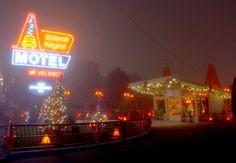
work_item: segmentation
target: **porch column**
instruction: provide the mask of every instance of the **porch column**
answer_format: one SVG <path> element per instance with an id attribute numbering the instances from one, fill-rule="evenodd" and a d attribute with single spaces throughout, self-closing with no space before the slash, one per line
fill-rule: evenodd
<path id="1" fill-rule="evenodd" d="M 157 111 L 156 96 L 155 92 L 153 95 L 153 104 L 154 112 Z"/>
<path id="2" fill-rule="evenodd" d="M 195 103 L 195 113 L 196 111 L 195 120 L 198 124 L 199 120 L 198 111 L 197 100 L 196 95 L 194 95 Z"/>
<path id="3" fill-rule="evenodd" d="M 165 97 L 164 96 L 165 106 L 165 115 L 164 113 L 165 117 L 164 115 L 164 120 L 169 120 L 169 117 L 168 108 L 169 110 L 167 100 L 169 98 Z"/>

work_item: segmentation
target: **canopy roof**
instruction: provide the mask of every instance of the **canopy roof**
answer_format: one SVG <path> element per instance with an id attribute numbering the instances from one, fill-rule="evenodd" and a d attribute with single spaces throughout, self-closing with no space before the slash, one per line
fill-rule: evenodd
<path id="1" fill-rule="evenodd" d="M 201 95 L 215 94 L 223 98 L 230 98 L 231 96 L 230 92 L 228 92 L 222 89 L 217 88 L 213 88 L 207 85 L 204 85 L 187 82 L 180 80 L 171 76 L 166 76 L 168 77 L 162 77 L 149 80 L 142 81 L 130 83 L 128 86 L 128 88 L 139 93 L 151 95 L 157 94 L 167 89 L 171 89 L 176 88 L 182 89 L 187 91 L 192 92 L 196 95 L 202 96 Z"/>

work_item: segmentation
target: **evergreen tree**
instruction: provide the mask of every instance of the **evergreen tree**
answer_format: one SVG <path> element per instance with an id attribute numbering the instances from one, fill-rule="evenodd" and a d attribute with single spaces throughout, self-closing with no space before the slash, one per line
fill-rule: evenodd
<path id="1" fill-rule="evenodd" d="M 231 97 L 232 107 L 232 111 L 235 117 L 236 113 L 236 76 L 233 81 L 232 90 Z"/>
<path id="2" fill-rule="evenodd" d="M 64 94 L 65 89 L 63 88 L 62 84 L 58 81 L 56 81 L 55 86 L 50 95 L 50 96 L 45 99 L 44 100 L 41 110 L 41 116 L 43 123 L 48 123 L 57 124 L 66 122 L 67 118 L 67 108 L 65 104 L 66 102 L 66 98 Z"/>
<path id="3" fill-rule="evenodd" d="M 205 79 L 205 84 L 211 86 L 213 88 L 221 88 L 221 85 L 219 81 L 218 76 L 216 72 L 215 68 L 213 64 L 209 64 L 208 67 Z"/>
<path id="4" fill-rule="evenodd" d="M 105 84 L 105 91 L 107 95 L 107 98 L 108 102 L 112 105 L 109 107 L 113 107 L 115 108 L 119 106 L 122 103 L 123 93 L 126 90 L 129 83 L 129 78 L 125 71 L 123 70 L 119 67 L 116 68 L 108 73 L 108 76 L 106 77 Z"/>

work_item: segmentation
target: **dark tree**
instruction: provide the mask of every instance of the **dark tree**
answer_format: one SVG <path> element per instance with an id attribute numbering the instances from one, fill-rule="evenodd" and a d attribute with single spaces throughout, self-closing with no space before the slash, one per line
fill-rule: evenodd
<path id="1" fill-rule="evenodd" d="M 141 81 L 142 79 L 141 75 L 135 74 L 128 74 L 129 82 L 131 83 L 132 82 Z"/>
<path id="2" fill-rule="evenodd" d="M 236 76 L 233 81 L 232 90 L 231 96 L 232 106 L 232 111 L 235 116 L 236 114 Z"/>
<path id="3" fill-rule="evenodd" d="M 121 68 L 119 67 L 117 68 L 116 68 L 112 71 L 109 72 L 108 75 L 105 80 L 105 88 L 106 96 L 108 101 L 112 108 L 113 107 L 118 107 L 122 102 L 122 96 L 124 91 L 126 90 L 129 83 L 129 78 L 125 71 L 121 70 Z"/>
<path id="4" fill-rule="evenodd" d="M 71 96 L 68 98 L 70 106 L 77 109 L 82 106 L 84 107 L 82 108 L 90 107 L 90 104 L 95 103 L 96 99 L 95 98 L 94 93 L 96 89 L 101 88 L 101 82 L 102 78 L 99 65 L 88 58 L 80 58 L 79 60 L 75 61 L 70 69 L 67 73 L 65 77 L 65 84 L 67 84 L 69 89 L 72 91 Z"/>

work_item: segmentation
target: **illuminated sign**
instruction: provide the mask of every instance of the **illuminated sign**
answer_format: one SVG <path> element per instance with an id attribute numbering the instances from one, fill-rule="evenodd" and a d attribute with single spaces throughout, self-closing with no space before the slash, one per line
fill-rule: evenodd
<path id="1" fill-rule="evenodd" d="M 17 48 L 32 49 L 36 49 L 40 50 L 41 49 L 39 39 L 37 25 L 36 18 L 34 14 L 33 13 L 29 13 L 26 20 L 20 36 L 18 40 L 17 45 L 13 46 L 13 48 Z"/>
<path id="2" fill-rule="evenodd" d="M 40 39 L 42 48 L 47 51 L 53 51 L 57 52 L 66 53 L 68 54 L 70 50 L 74 40 L 73 36 L 71 34 L 55 32 L 54 31 L 40 30 Z"/>
<path id="3" fill-rule="evenodd" d="M 59 71 L 45 70 L 31 69 L 29 69 L 28 74 L 31 76 L 33 76 L 46 77 L 59 78 L 62 76 L 63 76 L 63 72 Z"/>
<path id="4" fill-rule="evenodd" d="M 62 55 L 50 53 L 43 52 L 37 51 L 33 51 L 14 49 L 12 53 L 12 64 L 15 65 L 23 66 L 36 67 L 48 68 L 55 69 L 66 69 L 70 60 L 70 58 L 71 56 L 66 55 Z"/>
<path id="5" fill-rule="evenodd" d="M 58 69 L 66 69 L 69 63 L 71 56 L 67 55 L 70 50 L 74 40 L 73 36 L 70 34 L 58 32 L 43 30 L 40 31 L 40 37 L 39 37 L 36 18 L 35 14 L 29 13 L 26 20 L 20 36 L 18 40 L 17 45 L 11 46 L 13 47 L 12 58 L 12 64 L 14 65 L 45 68 Z M 65 52 L 65 55 L 60 54 Z"/>
<path id="6" fill-rule="evenodd" d="M 37 94 L 42 95 L 46 93 L 48 93 L 52 90 L 52 86 L 48 85 L 44 82 L 38 82 L 36 83 L 35 83 L 29 86 L 29 90 L 33 93 Z"/>

